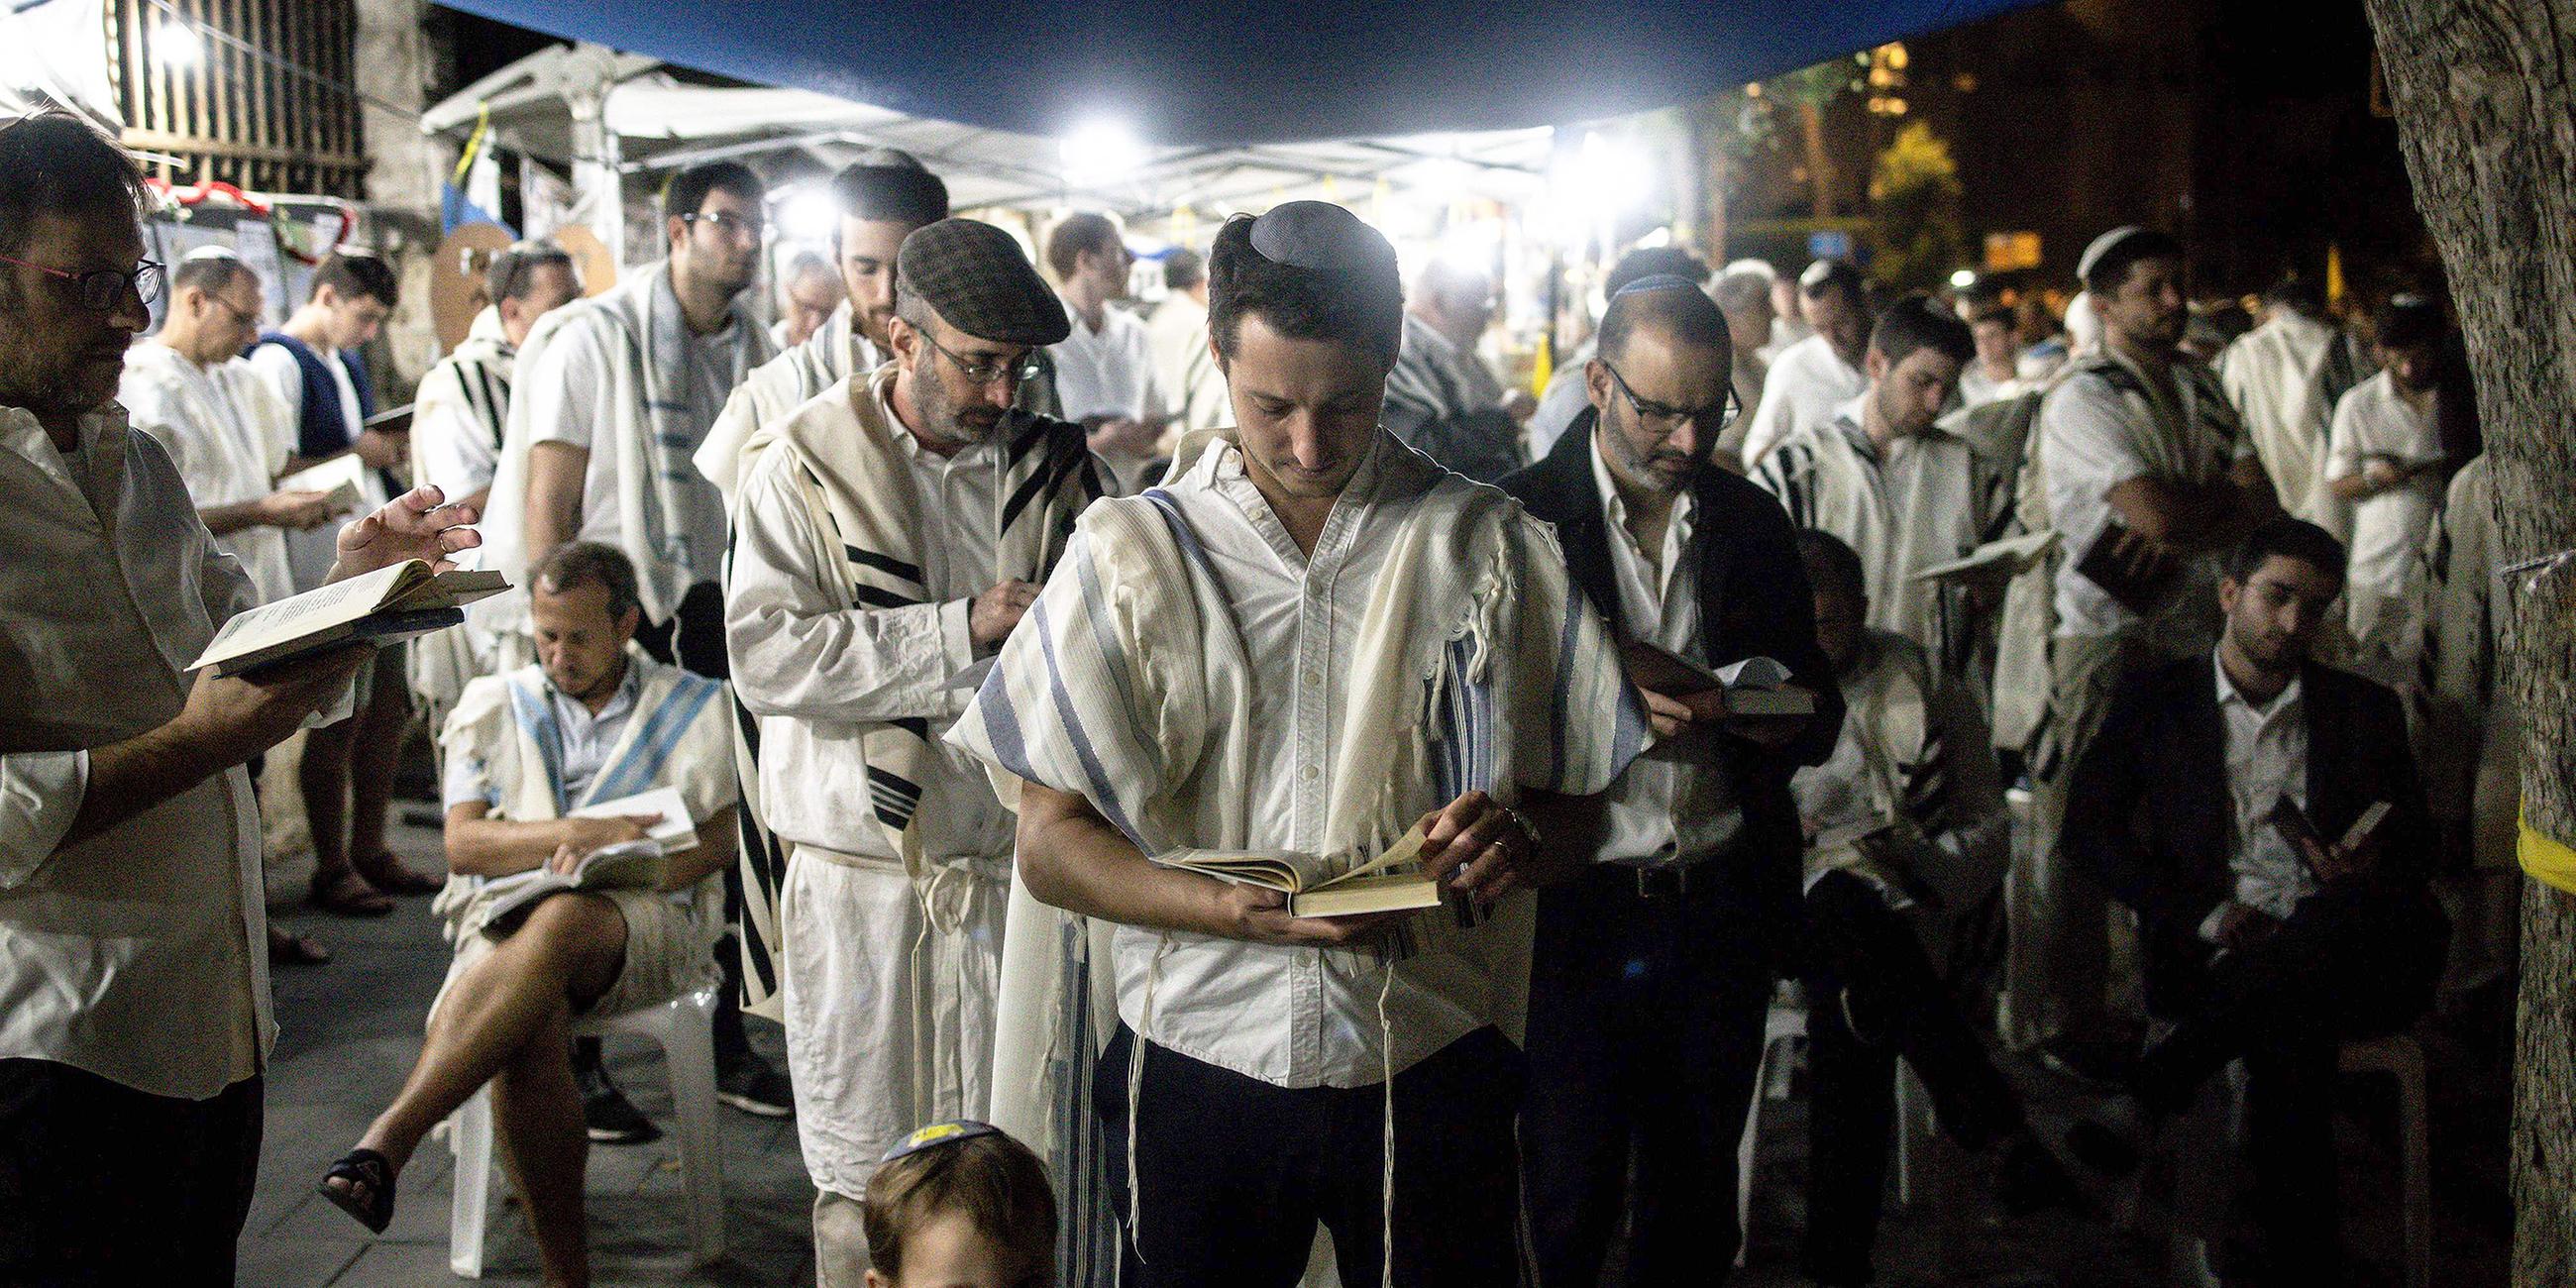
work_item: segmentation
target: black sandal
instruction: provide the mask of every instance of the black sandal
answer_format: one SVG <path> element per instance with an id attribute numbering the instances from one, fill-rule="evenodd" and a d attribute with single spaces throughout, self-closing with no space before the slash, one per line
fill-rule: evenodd
<path id="1" fill-rule="evenodd" d="M 382 1234 L 390 1223 L 394 1206 L 394 1174 L 388 1159 L 378 1151 L 359 1147 L 347 1153 L 329 1167 L 317 1191 L 374 1233 Z M 367 1189 L 363 1202 L 353 1191 L 334 1187 L 328 1183 L 336 1178 Z"/>

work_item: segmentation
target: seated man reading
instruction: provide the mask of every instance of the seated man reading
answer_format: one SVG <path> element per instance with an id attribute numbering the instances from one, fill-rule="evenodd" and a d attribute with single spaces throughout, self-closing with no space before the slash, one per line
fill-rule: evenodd
<path id="1" fill-rule="evenodd" d="M 720 873 L 732 860 L 737 787 L 724 685 L 649 659 L 632 643 L 639 619 L 635 572 L 621 552 L 591 542 L 559 546 L 529 576 L 536 664 L 470 682 L 444 730 L 447 859 L 456 876 L 438 902 L 458 950 L 430 1017 L 425 1047 L 402 1092 L 322 1181 L 321 1192 L 374 1230 L 382 1231 L 392 1215 L 395 1179 L 427 1132 L 489 1081 L 500 1135 L 531 1216 L 548 1285 L 588 1283 L 582 1178 L 587 1139 L 567 1050 L 576 1017 L 624 1013 L 671 999 L 716 978 L 712 946 L 721 929 Z M 506 935 L 487 930 L 496 902 L 513 884 L 493 880 L 543 867 L 569 874 L 590 852 L 642 838 L 663 820 L 657 813 L 568 818 L 574 811 L 664 787 L 676 789 L 695 827 L 696 845 L 672 855 L 661 888 L 563 891 L 545 897 Z"/>
<path id="2" fill-rule="evenodd" d="M 2230 560 L 2218 590 L 2225 630 L 2213 656 L 2178 661 L 2137 675 L 2117 693 L 2102 732 L 2074 767 L 2066 836 L 2071 853 L 2142 920 L 2148 1011 L 2171 1031 L 2147 1050 L 2135 1084 L 2151 1122 L 2186 1108 L 2203 1082 L 2234 1060 L 2244 1061 L 2254 1254 L 2253 1274 L 2339 1279 L 2332 1115 L 2340 1043 L 2403 1029 L 2425 1010 L 2443 963 L 2448 928 L 2426 890 L 2431 834 L 2399 699 L 2380 685 L 2311 660 L 2314 635 L 2343 587 L 2344 547 L 2319 527 L 2281 518 L 2257 527 Z M 2305 829 L 2273 822 L 2286 800 L 2309 822 Z M 2376 830 L 2354 827 L 2369 814 L 2382 814 Z"/>
<path id="3" fill-rule="evenodd" d="M 1896 1061 L 1901 1056 L 1927 1088 L 1942 1130 L 1963 1148 L 1988 1155 L 1996 1199 L 2011 1214 L 2080 1203 L 2074 1184 L 2031 1133 L 2021 1098 L 1994 1065 L 1935 956 L 1957 968 L 1974 951 L 1976 912 L 2002 881 L 2009 843 L 2006 814 L 1985 724 L 1964 685 L 1936 674 L 1923 647 L 1902 634 L 1866 627 L 1870 607 L 1862 558 L 1838 537 L 1807 528 L 1796 543 L 1814 597 L 1817 640 L 1834 669 L 1848 712 L 1832 757 L 1791 784 L 1809 840 L 1800 974 L 1809 994 L 1813 1082 L 1803 1273 L 1819 1285 L 1868 1284 L 1893 1120 Z"/>

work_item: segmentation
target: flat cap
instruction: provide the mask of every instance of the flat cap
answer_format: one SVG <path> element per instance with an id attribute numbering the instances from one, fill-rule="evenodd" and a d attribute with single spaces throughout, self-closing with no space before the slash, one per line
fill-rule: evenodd
<path id="1" fill-rule="evenodd" d="M 993 342 L 1036 346 L 1058 343 L 1070 334 L 1070 321 L 1064 306 L 1007 232 L 993 225 L 963 218 L 948 218 L 916 229 L 904 239 L 898 253 L 898 290 L 917 292 L 941 319 L 965 334 Z"/>

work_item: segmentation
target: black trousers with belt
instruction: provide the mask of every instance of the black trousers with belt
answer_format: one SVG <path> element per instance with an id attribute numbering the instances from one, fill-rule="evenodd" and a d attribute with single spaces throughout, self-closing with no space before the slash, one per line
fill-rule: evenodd
<path id="1" fill-rule="evenodd" d="M 236 1242 L 249 1208 L 258 1166 L 263 1117 L 263 1079 L 248 1077 L 204 1101 L 165 1097 L 136 1090 L 66 1064 L 39 1059 L 0 1059 L 0 1286 L 232 1285 Z"/>
<path id="2" fill-rule="evenodd" d="M 1598 1283 L 1623 1211 L 1631 1214 L 1626 1281 L 1633 1285 L 1708 1284 L 1722 1280 L 1738 1247 L 1735 1159 L 1758 1062 L 1776 962 L 1771 947 L 1787 929 L 1752 911 L 1753 903 L 1696 869 L 1687 884 L 1666 873 L 1645 883 L 1629 868 L 1598 867 L 1541 893 L 1527 1032 L 1530 1075 L 1521 1128 L 1531 1232 L 1542 1288 L 1589 1288 Z"/>
<path id="3" fill-rule="evenodd" d="M 1121 1024 L 1098 1063 L 1093 1105 L 1102 1120 L 1124 1233 L 1120 1282 L 1142 1288 L 1292 1288 L 1305 1270 L 1318 1224 L 1332 1233 L 1340 1279 L 1347 1288 L 1375 1288 L 1389 1259 L 1395 1288 L 1515 1288 L 1519 1280 L 1515 1227 L 1512 1118 L 1521 1096 L 1524 1060 L 1494 1028 L 1477 1029 L 1395 1076 L 1391 1088 L 1394 1146 L 1392 1217 L 1383 1206 L 1389 1086 L 1282 1088 L 1148 1043 L 1134 1129 L 1138 1202 L 1128 1196 L 1128 1077 L 1135 1033 Z"/>

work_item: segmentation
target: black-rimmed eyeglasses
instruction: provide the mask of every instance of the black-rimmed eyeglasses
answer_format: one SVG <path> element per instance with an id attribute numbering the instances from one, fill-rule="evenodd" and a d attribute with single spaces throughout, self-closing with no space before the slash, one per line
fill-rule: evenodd
<path id="1" fill-rule="evenodd" d="M 159 300 L 166 281 L 164 264 L 144 259 L 131 271 L 103 269 L 86 272 L 74 272 L 7 256 L 0 256 L 0 262 L 36 270 L 53 277 L 74 283 L 83 306 L 95 312 L 114 312 L 125 300 L 129 292 L 146 308 Z"/>
<path id="2" fill-rule="evenodd" d="M 1640 398 L 1613 364 L 1604 359 L 1602 365 L 1642 422 L 1668 436 L 1686 421 L 1696 424 L 1705 431 L 1722 434 L 1741 414 L 1740 402 L 1730 385 L 1721 403 L 1711 407 L 1681 408 Z"/>
<path id="3" fill-rule="evenodd" d="M 1031 350 L 1013 359 L 1006 360 L 992 359 L 971 363 L 940 343 L 925 330 L 916 328 L 915 333 L 935 351 L 945 358 L 971 385 L 984 386 L 1007 376 L 1014 387 L 1037 376 L 1043 368 L 1037 350 Z"/>

